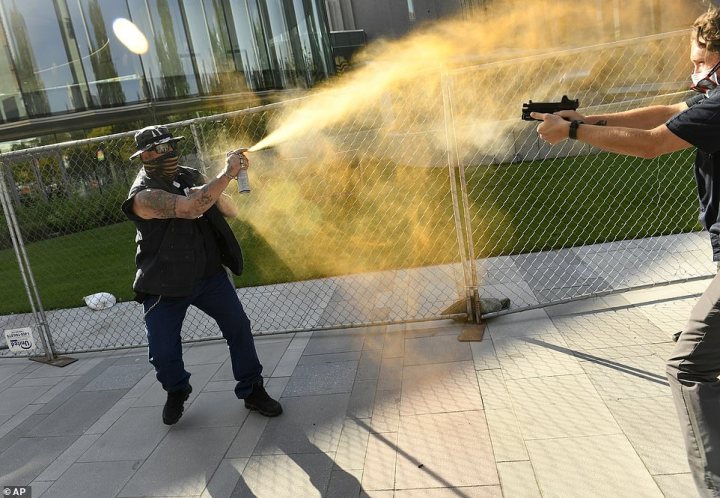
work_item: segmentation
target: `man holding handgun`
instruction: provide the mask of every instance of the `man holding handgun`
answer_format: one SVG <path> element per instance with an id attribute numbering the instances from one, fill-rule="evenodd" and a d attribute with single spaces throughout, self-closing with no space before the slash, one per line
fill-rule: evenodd
<path id="1" fill-rule="evenodd" d="M 192 390 L 182 357 L 181 331 L 186 312 L 192 304 L 216 320 L 229 348 L 233 374 L 236 381 L 235 395 L 244 401 L 245 407 L 269 417 L 282 414 L 281 405 L 267 394 L 263 386 L 262 367 L 257 356 L 250 324 L 225 267 L 240 275 L 243 264 L 240 247 L 224 216 L 236 216 L 235 208 L 222 191 L 250 164 L 244 154 L 237 152 L 228 154 L 224 170 L 208 183 L 197 170 L 178 165 L 177 143 L 184 137 L 174 137 L 165 126 L 149 126 L 135 133 L 136 152 L 131 158 L 139 157 L 143 164 L 122 207 L 127 217 L 134 222 L 137 230 L 136 276 L 133 286 L 136 300 L 143 304 L 149 348 L 149 358 L 156 371 L 156 377 L 168 395 L 162 414 L 164 424 L 174 425 L 183 414 L 184 404 Z"/>
<path id="2" fill-rule="evenodd" d="M 720 261 L 720 91 L 717 72 L 720 67 L 720 9 L 711 9 L 694 21 L 691 38 L 692 87 L 698 94 L 683 103 L 645 107 L 618 113 L 598 115 L 583 115 L 570 109 L 553 114 L 531 113 L 532 117 L 542 121 L 537 130 L 540 137 L 552 145 L 569 138 L 583 142 L 607 151 L 645 158 L 650 158 L 692 147 L 698 148 L 694 168 L 700 203 L 700 221 L 710 234 L 714 261 Z M 667 374 L 684 436 L 690 468 L 701 496 L 720 496 L 720 342 L 720 274 L 713 280 L 695 306 L 667 364 Z"/>

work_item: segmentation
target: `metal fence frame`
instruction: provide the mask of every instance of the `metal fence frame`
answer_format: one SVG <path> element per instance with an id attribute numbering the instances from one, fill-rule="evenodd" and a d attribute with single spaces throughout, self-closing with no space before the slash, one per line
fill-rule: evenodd
<path id="1" fill-rule="evenodd" d="M 472 71 L 488 71 L 514 64 L 558 57 L 558 53 L 537 55 L 519 60 L 497 62 L 448 72 L 439 75 L 439 99 L 442 109 L 449 191 L 452 207 L 454 234 L 446 233 L 445 237 L 456 239 L 460 269 L 447 270 L 456 277 L 454 285 L 458 292 L 454 299 L 464 303 L 464 310 L 455 309 L 447 314 L 390 316 L 383 319 L 369 318 L 354 318 L 324 325 L 305 321 L 296 326 L 261 331 L 257 335 L 276 334 L 311 330 L 340 328 L 466 317 L 472 320 L 532 309 L 630 290 L 708 278 L 713 273 L 704 267 L 692 275 L 679 278 L 662 279 L 649 283 L 631 282 L 627 285 L 618 285 L 608 289 L 599 289 L 535 303 L 530 302 L 504 310 L 487 312 L 482 306 L 478 261 L 475 250 L 477 234 L 474 226 L 470 182 L 467 169 L 467 159 L 462 156 L 457 136 L 457 110 L 454 99 L 453 81 Z M 40 157 L 57 156 L 62 175 L 66 174 L 62 164 L 62 151 L 75 147 L 130 139 L 135 132 L 127 132 L 107 136 L 50 145 L 0 154 L 0 198 L 10 236 L 31 309 L 32 320 L 46 357 L 50 359 L 58 352 L 92 351 L 143 346 L 144 343 L 122 344 L 103 344 L 99 347 L 57 348 L 54 343 L 52 321 L 48 319 L 33 272 L 13 204 L 18 202 L 17 193 L 7 186 L 8 164 L 17 161 L 28 160 L 37 162 Z M 277 111 L 303 102 L 304 98 L 167 124 L 170 129 L 189 128 L 193 145 L 202 166 L 209 161 L 202 126 L 224 122 L 233 118 Z M 607 50 L 631 46 L 637 40 L 628 40 L 589 48 Z M 686 31 L 642 38 L 649 43 L 680 35 L 686 36 Z M 215 335 L 186 338 L 186 342 L 209 340 L 219 338 Z M 587 48 L 566 51 L 560 55 L 586 54 Z M 494 158 L 487 156 L 476 162 L 480 164 L 492 164 Z M 272 291 L 280 295 L 292 291 L 285 288 Z M 448 300 L 453 292 L 450 286 L 443 296 Z M 534 159 L 544 160 L 548 158 L 539 151 Z M 371 284 L 366 290 L 371 293 L 374 289 Z M 527 131 L 518 136 L 527 138 Z M 497 267 L 504 272 L 506 267 Z"/>

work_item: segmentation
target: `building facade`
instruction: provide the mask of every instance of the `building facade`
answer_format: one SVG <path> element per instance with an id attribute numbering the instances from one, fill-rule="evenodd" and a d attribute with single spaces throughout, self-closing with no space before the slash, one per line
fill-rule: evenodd
<path id="1" fill-rule="evenodd" d="M 0 141 L 32 127 L 33 122 L 41 128 L 53 123 L 72 121 L 72 116 L 91 116 L 94 125 L 118 116 L 118 112 L 152 104 L 172 103 L 174 109 L 181 109 L 185 103 L 229 95 L 310 86 L 333 72 L 325 9 L 322 0 L 1 0 L 0 10 Z M 130 19 L 148 39 L 150 49 L 143 55 L 132 54 L 113 34 L 113 22 L 119 18 Z"/>

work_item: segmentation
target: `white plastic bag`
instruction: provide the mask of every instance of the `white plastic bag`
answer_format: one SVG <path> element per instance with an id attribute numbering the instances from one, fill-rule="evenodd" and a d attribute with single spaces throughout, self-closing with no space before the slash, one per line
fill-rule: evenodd
<path id="1" fill-rule="evenodd" d="M 83 297 L 85 302 L 88 307 L 94 310 L 102 310 L 111 307 L 117 303 L 116 298 L 111 294 L 106 292 L 102 292 Z"/>

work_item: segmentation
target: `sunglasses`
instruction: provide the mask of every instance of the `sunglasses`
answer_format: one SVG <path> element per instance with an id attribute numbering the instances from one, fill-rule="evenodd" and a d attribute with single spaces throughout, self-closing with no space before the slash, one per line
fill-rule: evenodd
<path id="1" fill-rule="evenodd" d="M 720 62 L 718 62 L 708 73 L 704 78 L 700 80 L 695 84 L 690 87 L 693 90 L 702 93 L 706 93 L 711 90 L 717 87 L 717 83 L 710 79 L 712 75 L 716 73 L 720 67 Z"/>
<path id="2" fill-rule="evenodd" d="M 159 154 L 164 154 L 175 150 L 174 144 L 170 143 L 164 143 L 156 145 L 150 149 L 148 150 L 152 150 Z"/>

